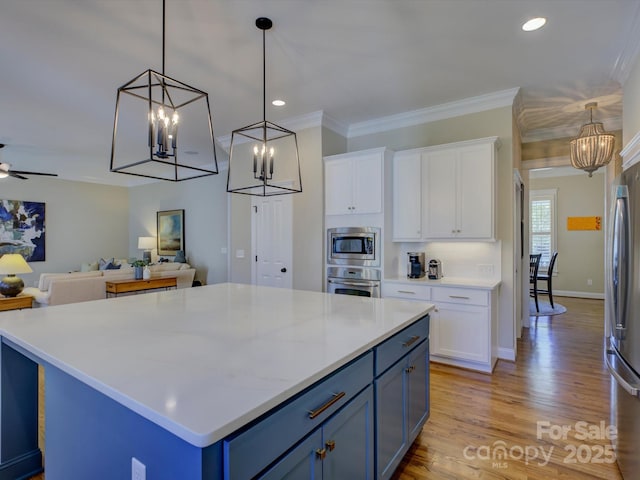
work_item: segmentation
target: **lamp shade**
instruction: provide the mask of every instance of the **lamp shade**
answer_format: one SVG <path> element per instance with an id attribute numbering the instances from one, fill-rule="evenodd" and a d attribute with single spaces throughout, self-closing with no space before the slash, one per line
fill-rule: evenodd
<path id="1" fill-rule="evenodd" d="M 26 261 L 22 255 L 18 254 L 4 254 L 0 259 L 0 274 L 11 275 L 19 274 L 32 273 L 33 271 Z"/>
<path id="2" fill-rule="evenodd" d="M 145 250 L 150 250 L 155 248 L 156 246 L 156 237 L 138 237 L 138 249 Z"/>

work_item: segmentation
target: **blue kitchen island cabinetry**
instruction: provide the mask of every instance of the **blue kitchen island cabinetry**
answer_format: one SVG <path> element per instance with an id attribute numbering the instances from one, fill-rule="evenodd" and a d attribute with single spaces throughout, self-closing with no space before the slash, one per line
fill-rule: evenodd
<path id="1" fill-rule="evenodd" d="M 17 312 L 0 316 L 2 399 L 20 395 L 12 403 L 0 405 L 0 480 L 26 477 L 35 471 L 20 459 L 39 457 L 33 450 L 35 387 L 15 388 L 25 382 L 34 383 L 34 375 L 16 376 L 16 368 L 31 372 L 36 364 L 44 365 L 46 382 L 46 444 L 45 469 L 48 480 L 130 478 L 134 458 L 145 466 L 147 478 L 197 480 L 267 478 L 375 478 L 380 467 L 376 465 L 376 444 L 385 433 L 377 433 L 380 419 L 387 418 L 377 391 L 381 377 L 401 364 L 413 374 L 427 358 L 428 315 L 434 306 L 428 303 L 365 298 L 234 284 L 217 285 Z M 407 376 L 402 394 L 406 405 L 420 405 L 424 396 L 411 393 L 421 389 L 428 400 L 428 374 L 420 383 Z M 402 428 L 418 430 L 428 414 L 428 401 L 401 420 Z M 21 421 L 8 421 L 5 413 L 8 405 Z M 28 438 L 16 447 L 13 438 Z"/>

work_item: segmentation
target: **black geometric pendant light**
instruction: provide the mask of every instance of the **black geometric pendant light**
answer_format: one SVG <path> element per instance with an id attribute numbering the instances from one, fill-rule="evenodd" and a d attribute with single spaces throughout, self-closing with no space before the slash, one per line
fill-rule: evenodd
<path id="1" fill-rule="evenodd" d="M 110 170 L 114 172 L 169 181 L 179 181 L 218 174 L 218 167 L 208 93 L 165 75 L 165 0 L 162 3 L 162 73 L 149 69 L 118 88 L 114 120 Z"/>
<path id="2" fill-rule="evenodd" d="M 289 130 L 266 120 L 266 67 L 265 32 L 271 28 L 273 24 L 269 18 L 260 17 L 255 22 L 258 29 L 262 30 L 263 40 L 263 121 L 232 131 L 227 184 L 227 192 L 259 196 L 270 196 L 302 192 L 300 167 L 296 134 Z"/>

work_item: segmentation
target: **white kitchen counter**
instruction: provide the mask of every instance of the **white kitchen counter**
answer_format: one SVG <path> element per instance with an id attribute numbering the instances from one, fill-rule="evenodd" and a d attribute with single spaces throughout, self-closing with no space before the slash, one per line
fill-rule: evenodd
<path id="1" fill-rule="evenodd" d="M 377 299 L 231 284 L 217 285 L 147 294 L 0 314 L 0 335 L 45 364 L 50 364 L 199 448 L 211 445 L 360 355 L 432 310 L 433 304 L 392 299 Z"/>
<path id="2" fill-rule="evenodd" d="M 409 284 L 450 287 L 476 288 L 483 289 L 488 289 L 492 290 L 497 288 L 501 284 L 501 280 L 491 279 L 485 279 L 465 277 L 444 277 L 438 280 L 431 280 L 425 277 L 417 279 L 411 279 L 405 276 L 403 277 L 388 277 L 383 280 L 385 282 L 393 282 Z"/>

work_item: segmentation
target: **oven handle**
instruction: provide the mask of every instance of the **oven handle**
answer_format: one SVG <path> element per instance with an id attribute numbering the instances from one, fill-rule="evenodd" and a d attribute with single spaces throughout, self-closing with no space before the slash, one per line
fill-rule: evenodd
<path id="1" fill-rule="evenodd" d="M 352 286 L 367 287 L 376 287 L 378 286 L 378 282 L 358 282 L 343 280 L 334 280 L 330 278 L 326 279 L 330 283 Z"/>

